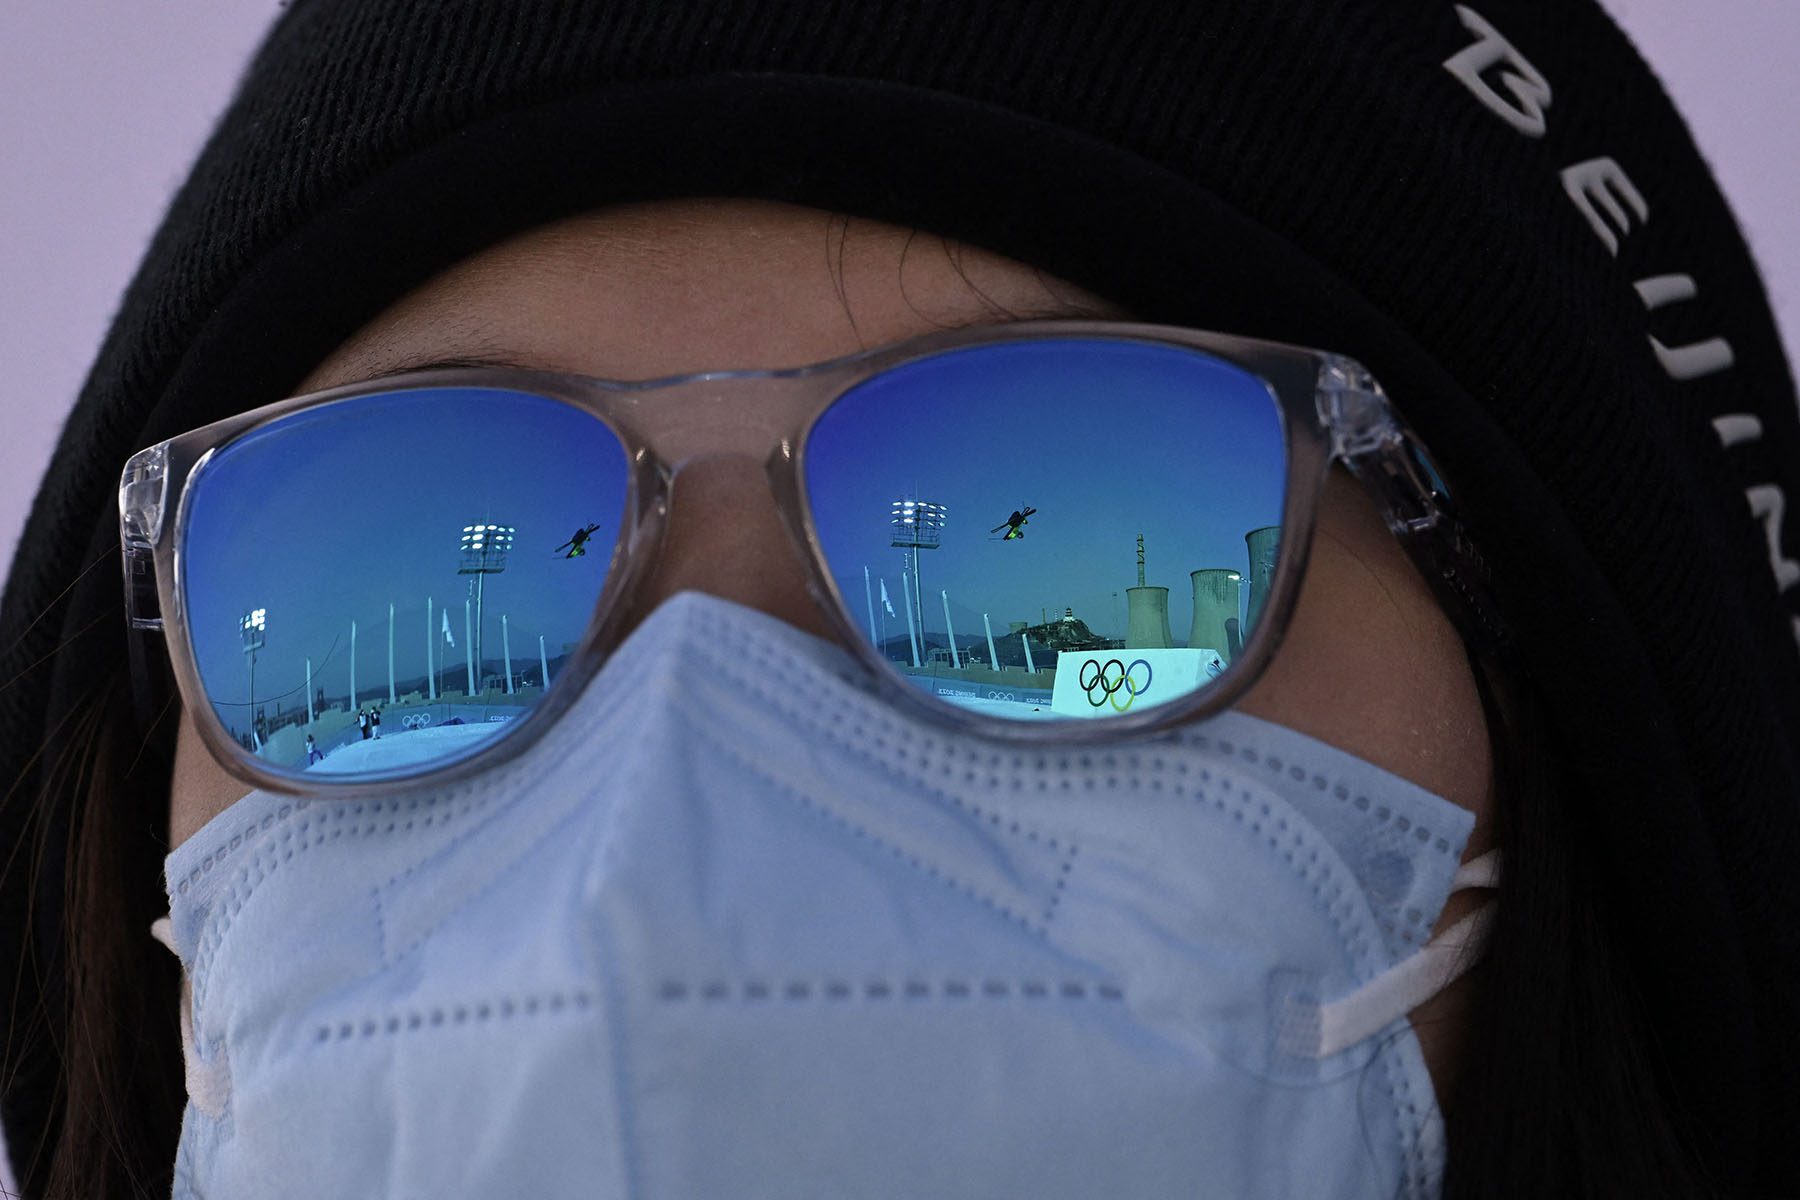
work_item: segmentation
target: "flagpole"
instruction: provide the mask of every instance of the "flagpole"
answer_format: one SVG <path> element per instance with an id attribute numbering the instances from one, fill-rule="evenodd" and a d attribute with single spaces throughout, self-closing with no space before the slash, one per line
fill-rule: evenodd
<path id="1" fill-rule="evenodd" d="M 435 671 L 435 640 L 439 634 L 433 623 L 434 609 L 434 598 L 428 596 L 427 619 L 427 671 L 428 699 L 434 702 L 437 698 L 437 685 Z"/>
<path id="2" fill-rule="evenodd" d="M 948 604 L 947 590 L 940 590 L 945 618 L 953 669 L 960 669 L 960 663 L 955 643 L 955 638 L 950 609 Z"/>
<path id="3" fill-rule="evenodd" d="M 394 654 L 394 627 L 395 605 L 390 601 L 389 610 L 387 656 L 389 691 L 389 705 L 397 704 L 396 697 Z"/>
<path id="4" fill-rule="evenodd" d="M 886 620 L 888 616 L 895 615 L 888 590 L 885 584 L 885 576 L 879 583 L 883 607 L 881 614 L 881 642 L 884 658 L 890 658 L 890 653 L 887 647 L 888 637 L 886 627 Z"/>
<path id="5" fill-rule="evenodd" d="M 506 676 L 506 694 L 515 695 L 511 667 L 508 615 L 503 613 L 502 617 L 503 635 L 503 651 Z"/>
<path id="6" fill-rule="evenodd" d="M 863 569 L 865 580 L 865 600 L 869 624 L 869 631 L 872 642 L 877 638 L 874 609 L 873 604 L 873 594 L 869 568 L 865 565 Z"/>

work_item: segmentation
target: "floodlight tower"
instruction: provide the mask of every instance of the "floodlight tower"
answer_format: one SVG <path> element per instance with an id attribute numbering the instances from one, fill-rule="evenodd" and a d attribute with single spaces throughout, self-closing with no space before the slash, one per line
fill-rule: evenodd
<path id="1" fill-rule="evenodd" d="M 256 710 L 254 696 L 254 675 L 257 651 L 264 647 L 266 638 L 266 609 L 258 608 L 245 613 L 240 620 L 243 649 L 248 661 L 249 675 L 249 723 L 253 743 L 258 739 L 255 730 L 256 720 Z"/>
<path id="2" fill-rule="evenodd" d="M 461 563 L 458 573 L 475 576 L 475 622 L 472 643 L 468 650 L 475 665 L 476 687 L 481 688 L 482 654 L 482 610 L 485 576 L 505 571 L 506 557 L 515 536 L 516 528 L 489 523 L 478 523 L 463 528 L 460 543 Z"/>
<path id="3" fill-rule="evenodd" d="M 903 549 L 905 559 L 910 565 L 913 587 L 915 611 L 919 613 L 922 633 L 923 614 L 922 589 L 919 579 L 919 551 L 939 548 L 942 530 L 947 516 L 947 507 L 932 502 L 903 498 L 892 503 L 890 512 L 891 546 Z"/>

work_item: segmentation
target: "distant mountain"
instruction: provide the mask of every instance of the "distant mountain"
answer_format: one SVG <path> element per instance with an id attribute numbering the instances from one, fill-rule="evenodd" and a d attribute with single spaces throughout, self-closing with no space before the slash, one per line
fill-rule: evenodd
<path id="1" fill-rule="evenodd" d="M 1032 664 L 1040 670 L 1054 666 L 1055 653 L 1067 651 L 1114 649 L 1122 646 L 1121 640 L 1098 637 L 1080 618 L 1064 618 L 1024 628 L 1031 642 Z M 994 647 L 1002 667 L 1027 667 L 1026 651 L 1016 629 L 1004 633 L 994 632 Z M 890 635 L 880 648 L 889 661 L 911 666 L 911 641 L 907 635 Z M 959 656 L 972 651 L 987 666 L 988 646 L 985 634 L 966 635 L 959 633 L 955 640 Z M 923 660 L 933 648 L 949 645 L 944 635 L 926 633 L 919 652 Z"/>

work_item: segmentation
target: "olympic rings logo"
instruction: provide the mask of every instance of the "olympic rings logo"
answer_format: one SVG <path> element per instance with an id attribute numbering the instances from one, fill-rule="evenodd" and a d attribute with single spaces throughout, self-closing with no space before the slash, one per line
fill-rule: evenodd
<path id="1" fill-rule="evenodd" d="M 427 711 L 403 717 L 401 721 L 402 727 L 407 730 L 417 730 L 429 725 L 432 721 L 432 714 Z"/>
<path id="2" fill-rule="evenodd" d="M 1148 690 L 1153 679 L 1153 670 L 1149 662 L 1141 657 L 1128 665 L 1118 658 L 1112 658 L 1103 663 L 1096 659 L 1090 659 L 1081 666 L 1078 682 L 1092 707 L 1099 708 L 1109 705 L 1116 712 L 1124 713 L 1130 709 L 1138 696 Z M 1145 674 L 1140 684 L 1133 677 L 1133 673 L 1139 665 L 1144 666 Z M 1121 692 L 1125 697 L 1123 704 L 1119 699 Z"/>

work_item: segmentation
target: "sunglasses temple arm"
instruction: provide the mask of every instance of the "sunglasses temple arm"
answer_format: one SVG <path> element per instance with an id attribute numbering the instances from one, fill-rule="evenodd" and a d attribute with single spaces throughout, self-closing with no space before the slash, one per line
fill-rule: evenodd
<path id="1" fill-rule="evenodd" d="M 134 725 L 139 735 L 147 738 L 170 704 L 173 691 L 171 673 L 167 666 L 167 655 L 161 638 L 154 633 L 129 627 L 126 632 L 128 669 Z"/>
<path id="2" fill-rule="evenodd" d="M 1449 489 L 1422 443 L 1395 411 L 1366 369 L 1349 359 L 1328 355 L 1321 363 L 1316 400 L 1320 422 L 1330 430 L 1333 453 L 1374 497 L 1387 524 L 1466 637 L 1484 652 L 1505 652 L 1512 640 L 1493 599 L 1491 571 L 1456 510 Z"/>
<path id="3" fill-rule="evenodd" d="M 128 667 L 134 714 L 139 732 L 146 737 L 174 692 L 157 581 L 156 548 L 163 535 L 170 494 L 170 442 L 163 442 L 132 455 L 122 471 L 119 492 L 120 536 Z"/>
<path id="4" fill-rule="evenodd" d="M 1483 652 L 1505 652 L 1512 640 L 1492 595 L 1492 572 L 1455 510 L 1451 497 L 1411 432 L 1398 427 L 1383 445 L 1343 456 L 1346 467 L 1376 499 L 1390 529 L 1466 637 Z"/>

